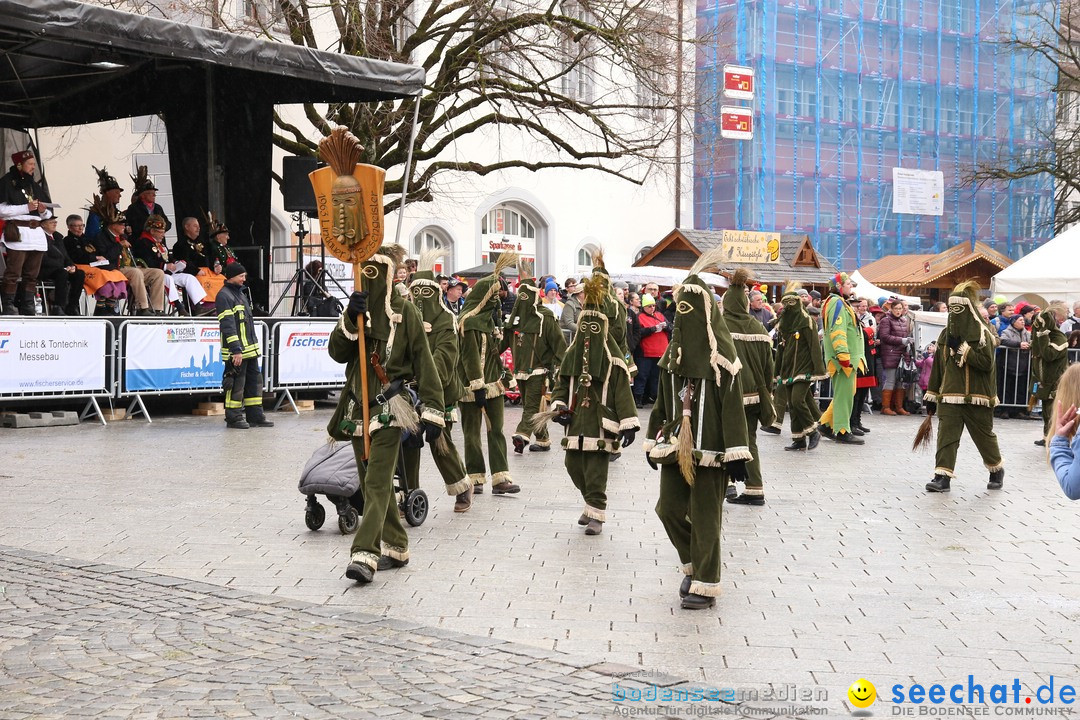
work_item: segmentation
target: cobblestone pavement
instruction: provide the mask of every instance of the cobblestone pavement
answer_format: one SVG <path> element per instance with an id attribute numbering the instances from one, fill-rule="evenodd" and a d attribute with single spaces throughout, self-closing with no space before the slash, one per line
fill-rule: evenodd
<path id="1" fill-rule="evenodd" d="M 219 419 L 171 418 L 68 428 L 0 431 L 0 478 L 7 502 L 0 506 L 0 545 L 313 604 L 333 613 L 361 613 L 558 653 L 584 667 L 599 661 L 632 665 L 710 686 L 741 688 L 822 688 L 829 694 L 822 706 L 839 712 L 847 686 L 860 676 L 882 686 L 978 678 L 1035 687 L 1051 676 L 1078 681 L 1075 623 L 1080 619 L 1080 533 L 1076 507 L 1063 498 L 1035 441 L 1042 424 L 1023 420 L 997 421 L 1007 471 L 1004 491 L 986 491 L 986 474 L 969 439 L 963 440 L 952 494 L 928 495 L 921 488 L 932 475 L 933 455 L 910 452 L 918 418 L 871 417 L 867 446 L 853 449 L 826 441 L 811 454 L 782 452 L 786 438 L 760 434 L 768 505 L 724 508 L 724 591 L 714 610 L 691 612 L 679 609 L 677 560 L 653 511 L 657 481 L 635 445 L 611 467 L 609 520 L 601 537 L 585 537 L 576 523 L 582 504 L 563 470 L 560 451 L 511 457 L 511 470 L 523 489 L 517 496 L 479 495 L 469 513 L 455 514 L 430 461 L 424 458 L 422 484 L 432 500 L 432 513 L 421 527 L 410 529 L 412 560 L 407 568 L 379 573 L 371 587 L 357 587 L 343 578 L 349 544 L 330 520 L 318 533 L 305 529 L 303 499 L 294 488 L 302 465 L 322 439 L 328 411 L 278 416 L 273 430 L 225 431 Z M 517 409 L 509 408 L 506 427 L 517 424 Z"/>

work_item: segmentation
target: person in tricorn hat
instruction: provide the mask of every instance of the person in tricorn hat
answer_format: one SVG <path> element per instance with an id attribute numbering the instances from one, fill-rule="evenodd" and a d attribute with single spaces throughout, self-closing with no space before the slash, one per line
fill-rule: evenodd
<path id="1" fill-rule="evenodd" d="M 266 419 L 263 407 L 263 377 L 260 362 L 261 353 L 257 331 L 254 324 L 251 303 L 243 289 L 247 269 L 239 263 L 232 263 L 225 268 L 226 281 L 215 300 L 220 330 L 221 359 L 226 365 L 224 378 L 226 422 L 227 428 L 244 429 L 251 427 L 272 427 L 274 423 Z"/>
<path id="2" fill-rule="evenodd" d="M 711 608 L 720 592 L 722 507 L 728 481 L 747 481 L 746 463 L 751 460 L 743 402 L 742 365 L 711 289 L 698 274 L 714 266 L 724 257 L 721 247 L 703 252 L 674 294 L 674 322 L 671 342 L 661 362 L 660 390 L 649 420 L 645 448 L 649 465 L 660 470 L 660 489 L 655 511 L 679 557 L 684 577 L 679 590 L 683 609 Z"/>
<path id="3" fill-rule="evenodd" d="M 36 315 L 36 309 L 34 301 L 37 279 L 42 261 L 48 249 L 48 236 L 40 226 L 40 221 L 53 215 L 47 206 L 51 201 L 46 190 L 33 178 L 38 165 L 34 153 L 29 149 L 11 154 L 12 166 L 0 180 L 0 218 L 5 223 L 1 243 L 7 250 L 7 259 L 0 288 L 4 315 Z M 21 283 L 24 291 L 22 305 L 16 309 L 15 297 Z"/>
<path id="4" fill-rule="evenodd" d="M 137 174 L 131 178 L 135 188 L 131 204 L 125 212 L 129 227 L 131 228 L 130 237 L 139 237 L 142 233 L 147 218 L 151 215 L 157 215 L 165 219 L 166 231 L 171 230 L 172 224 L 161 205 L 156 203 L 157 188 L 147 172 L 147 166 L 138 166 Z"/>

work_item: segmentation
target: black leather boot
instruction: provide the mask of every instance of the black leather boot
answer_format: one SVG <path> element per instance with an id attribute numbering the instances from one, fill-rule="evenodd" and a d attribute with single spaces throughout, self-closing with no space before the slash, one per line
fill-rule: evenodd
<path id="1" fill-rule="evenodd" d="M 990 473 L 987 489 L 995 490 L 1003 488 L 1004 469 L 1001 468 Z"/>
<path id="2" fill-rule="evenodd" d="M 926 484 L 925 489 L 929 492 L 939 492 L 944 493 L 950 491 L 950 483 L 951 479 L 949 476 L 942 474 L 936 474 L 931 482 Z"/>

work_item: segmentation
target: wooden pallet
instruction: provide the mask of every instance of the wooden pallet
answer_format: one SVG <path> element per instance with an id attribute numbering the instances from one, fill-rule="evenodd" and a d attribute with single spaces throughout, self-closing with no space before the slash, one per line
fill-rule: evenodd
<path id="1" fill-rule="evenodd" d="M 299 412 L 307 412 L 315 410 L 315 400 L 294 400 L 296 407 Z M 279 407 L 279 411 L 285 411 L 292 412 L 292 406 L 286 402 Z"/>
<path id="2" fill-rule="evenodd" d="M 198 416 L 220 416 L 225 414 L 225 410 L 224 403 L 220 402 L 202 402 L 198 404 L 197 408 L 192 410 L 192 414 Z"/>

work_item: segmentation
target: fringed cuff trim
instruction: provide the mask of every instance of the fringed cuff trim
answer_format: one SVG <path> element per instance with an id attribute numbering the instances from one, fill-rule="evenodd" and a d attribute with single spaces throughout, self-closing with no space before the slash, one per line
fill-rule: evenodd
<path id="1" fill-rule="evenodd" d="M 350 562 L 366 565 L 373 570 L 377 570 L 379 556 L 365 551 L 353 552 L 350 558 Z"/>
<path id="2" fill-rule="evenodd" d="M 992 473 L 1004 469 L 1004 464 L 1003 460 L 995 465 L 991 465 L 987 464 L 985 466 L 988 471 Z"/>
<path id="3" fill-rule="evenodd" d="M 619 440 L 615 439 L 608 440 L 601 438 L 597 438 L 574 435 L 564 437 L 561 442 L 563 448 L 571 451 L 594 452 L 607 452 L 613 454 L 617 454 L 621 453 Z"/>
<path id="4" fill-rule="evenodd" d="M 744 406 L 749 405 L 760 404 L 760 398 L 758 393 L 753 393 L 751 394 L 745 394 L 743 397 L 743 402 Z"/>
<path id="5" fill-rule="evenodd" d="M 944 475 L 950 478 L 955 478 L 955 474 L 953 469 L 949 468 L 940 467 L 936 467 L 934 473 Z"/>
<path id="6" fill-rule="evenodd" d="M 467 479 L 475 485 L 484 485 L 486 481 L 486 474 L 482 473 L 471 473 L 467 475 Z"/>
<path id="7" fill-rule="evenodd" d="M 619 431 L 634 430 L 640 430 L 640 423 L 637 417 L 631 417 L 622 420 L 619 425 Z"/>
<path id="8" fill-rule="evenodd" d="M 724 460 L 724 453 L 720 451 L 699 450 L 695 450 L 694 454 L 697 459 L 697 464 L 702 467 L 722 467 Z"/>
<path id="9" fill-rule="evenodd" d="M 693 563 L 688 563 L 680 566 L 680 571 L 685 575 L 689 576 L 693 575 Z"/>
<path id="10" fill-rule="evenodd" d="M 424 422 L 441 427 L 445 427 L 445 415 L 443 411 L 430 408 L 424 407 L 422 411 L 420 419 Z"/>
<path id="11" fill-rule="evenodd" d="M 754 486 L 746 485 L 744 494 L 750 496 L 764 497 L 763 486 Z"/>
<path id="12" fill-rule="evenodd" d="M 602 418 L 601 423 L 602 427 L 604 430 L 613 434 L 617 434 L 620 430 L 620 426 L 618 422 L 604 418 Z"/>
<path id="13" fill-rule="evenodd" d="M 923 402 L 939 402 L 940 396 L 936 393 L 930 391 L 926 391 L 923 397 Z"/>
<path id="14" fill-rule="evenodd" d="M 772 342 L 772 338 L 767 335 L 761 334 L 729 333 L 733 340 L 737 340 L 749 342 L 757 341 L 760 342 Z"/>
<path id="15" fill-rule="evenodd" d="M 998 403 L 998 398 L 979 395 L 943 394 L 938 402 L 946 404 L 965 405 L 963 404 L 990 407 L 996 407 Z"/>
<path id="16" fill-rule="evenodd" d="M 797 439 L 805 437 L 813 433 L 818 427 L 819 423 L 815 422 L 808 428 L 798 432 L 792 432 L 792 438 Z"/>
<path id="17" fill-rule="evenodd" d="M 532 377 L 547 375 L 547 369 L 543 368 L 537 368 L 529 372 L 515 372 L 514 378 L 518 380 L 526 380 Z"/>
<path id="18" fill-rule="evenodd" d="M 491 477 L 492 485 L 496 485 L 502 482 L 507 481 L 512 481 L 512 479 L 509 471 L 500 471 L 502 472 L 493 473 Z"/>
<path id="19" fill-rule="evenodd" d="M 959 355 L 959 359 L 957 362 L 958 367 L 962 368 L 966 362 L 969 353 L 971 349 L 971 347 L 966 341 L 961 343 L 957 350 L 957 354 Z"/>
<path id="20" fill-rule="evenodd" d="M 540 447 L 550 447 L 551 443 L 550 439 L 544 440 L 537 439 L 532 443 Z"/>
<path id="21" fill-rule="evenodd" d="M 656 445 L 656 441 L 651 439 L 643 440 L 643 450 L 648 454 Z"/>
<path id="22" fill-rule="evenodd" d="M 718 597 L 721 593 L 721 587 L 720 583 L 705 583 L 695 580 L 691 584 L 689 591 L 692 594 L 709 597 Z"/>
<path id="23" fill-rule="evenodd" d="M 337 326 L 343 335 L 349 339 L 357 342 L 359 338 L 359 332 L 351 332 L 346 326 L 346 313 L 343 311 L 338 320 Z"/>
<path id="24" fill-rule="evenodd" d="M 467 390 L 471 392 L 475 392 L 479 390 L 484 389 L 486 383 L 483 378 L 470 381 Z"/>
<path id="25" fill-rule="evenodd" d="M 636 375 L 638 372 L 638 368 L 635 363 L 631 363 L 625 367 L 627 371 L 629 375 Z"/>
<path id="26" fill-rule="evenodd" d="M 466 492 L 474 484 L 470 478 L 467 477 L 455 483 L 446 485 L 447 495 L 454 496 Z"/>
<path id="27" fill-rule="evenodd" d="M 558 400 L 551 403 L 549 409 L 553 411 L 562 411 L 568 409 L 568 406 L 562 400 Z"/>
<path id="28" fill-rule="evenodd" d="M 531 436 L 515 432 L 512 434 L 511 439 L 520 439 L 528 443 Z"/>
<path id="29" fill-rule="evenodd" d="M 677 452 L 677 444 L 664 439 L 663 441 L 653 441 L 654 443 L 648 452 L 650 458 L 657 460 L 665 458 Z"/>
<path id="30" fill-rule="evenodd" d="M 738 446 L 727 449 L 724 453 L 724 462 L 728 462 L 742 460 L 752 460 L 753 456 L 748 446 Z"/>
<path id="31" fill-rule="evenodd" d="M 443 414 L 444 420 L 447 424 L 460 422 L 460 411 L 456 406 L 446 410 Z"/>
<path id="32" fill-rule="evenodd" d="M 409 552 L 408 548 L 402 548 L 382 543 L 382 553 L 390 558 L 401 561 L 405 561 L 409 560 Z"/>
<path id="33" fill-rule="evenodd" d="M 584 507 L 584 515 L 589 518 L 602 522 L 607 522 L 606 514 L 606 510 L 595 508 L 587 504 Z"/>

